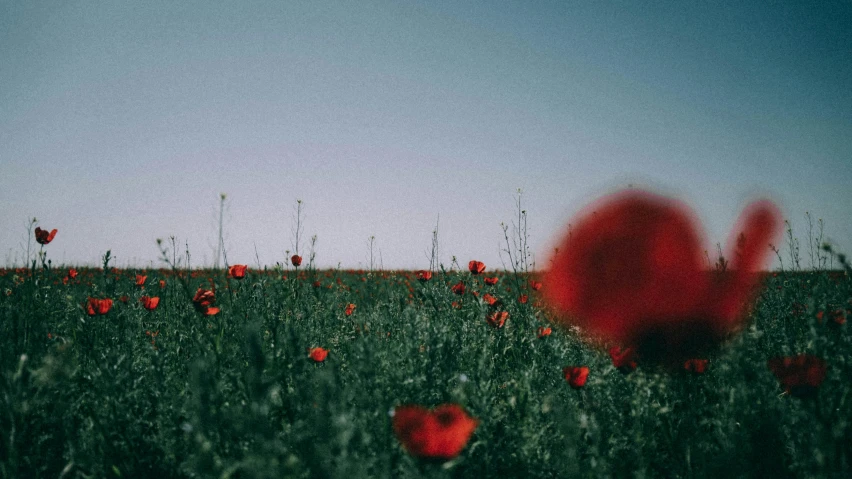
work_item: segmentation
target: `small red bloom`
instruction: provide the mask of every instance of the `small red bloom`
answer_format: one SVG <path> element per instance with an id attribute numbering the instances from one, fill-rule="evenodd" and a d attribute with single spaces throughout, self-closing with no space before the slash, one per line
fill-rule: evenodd
<path id="1" fill-rule="evenodd" d="M 613 365 L 623 373 L 629 373 L 637 368 L 637 363 L 635 359 L 636 355 L 633 348 L 627 348 L 623 349 L 617 346 L 614 346 L 609 349 L 609 354 L 612 360 Z"/>
<path id="2" fill-rule="evenodd" d="M 458 295 L 462 295 L 465 293 L 466 289 L 464 283 L 460 281 L 451 288 L 452 292 Z"/>
<path id="3" fill-rule="evenodd" d="M 316 362 L 323 362 L 327 357 L 329 351 L 323 348 L 319 347 L 315 347 L 309 350 L 309 358 Z"/>
<path id="4" fill-rule="evenodd" d="M 159 297 L 140 296 L 140 302 L 146 310 L 152 311 L 157 308 L 160 301 Z"/>
<path id="5" fill-rule="evenodd" d="M 479 261 L 471 260 L 468 266 L 470 272 L 475 275 L 482 274 L 485 270 L 485 264 Z"/>
<path id="6" fill-rule="evenodd" d="M 488 323 L 492 326 L 498 329 L 503 327 L 505 323 L 509 316 L 509 313 L 505 311 L 498 312 L 494 312 L 490 314 L 486 317 Z"/>
<path id="7" fill-rule="evenodd" d="M 563 368 L 563 375 L 572 388 L 577 389 L 581 388 L 586 384 L 590 369 L 584 366 L 568 366 Z"/>
<path id="8" fill-rule="evenodd" d="M 765 200 L 746 207 L 728 245 L 731 265 L 726 273 L 706 271 L 702 238 L 692 214 L 682 203 L 647 192 L 629 190 L 602 198 L 572 222 L 571 232 L 558 248 L 543 284 L 544 297 L 563 317 L 603 343 L 616 343 L 634 347 L 644 360 L 677 364 L 717 345 L 743 324 L 746 306 L 754 296 L 758 275 L 753 273 L 762 267 L 770 252 L 769 245 L 780 231 L 781 216 L 776 206 Z"/>
<path id="9" fill-rule="evenodd" d="M 769 368 L 777 378 L 787 393 L 797 397 L 804 398 L 811 397 L 815 395 L 819 386 L 824 381 L 827 367 L 825 361 L 813 355 L 802 354 L 794 357 L 777 357 L 769 360 L 767 364 Z"/>
<path id="10" fill-rule="evenodd" d="M 708 359 L 690 359 L 685 361 L 683 366 L 684 370 L 697 374 L 701 374 L 705 373 L 708 363 Z"/>
<path id="11" fill-rule="evenodd" d="M 298 255 L 294 255 L 292 256 L 291 257 L 291 262 L 293 266 L 297 267 L 301 265 L 302 261 L 302 257 Z"/>
<path id="12" fill-rule="evenodd" d="M 487 285 L 491 286 L 495 285 L 498 281 L 498 277 L 494 276 L 496 277 L 485 277 L 484 279 L 484 283 Z"/>
<path id="13" fill-rule="evenodd" d="M 543 283 L 532 280 L 530 280 L 529 283 L 530 287 L 535 291 L 541 290 L 542 284 Z"/>
<path id="14" fill-rule="evenodd" d="M 118 300 L 124 304 L 126 304 L 129 300 L 129 296 L 125 295 L 121 295 Z"/>
<path id="15" fill-rule="evenodd" d="M 36 240 L 39 244 L 44 245 L 49 244 L 53 240 L 57 233 L 57 229 L 54 229 L 49 232 L 47 230 L 43 230 L 39 227 L 36 227 L 34 231 Z"/>
<path id="16" fill-rule="evenodd" d="M 356 305 L 352 303 L 350 303 L 346 306 L 345 311 L 345 315 L 348 316 L 353 315 L 351 314 L 355 311 Z"/>
<path id="17" fill-rule="evenodd" d="M 73 279 L 77 278 L 78 274 L 78 272 L 76 269 L 72 268 L 68 270 L 68 275 L 67 273 L 68 278 Z"/>
<path id="18" fill-rule="evenodd" d="M 431 411 L 415 404 L 396 407 L 392 422 L 394 432 L 398 439 L 410 455 L 426 459 L 448 460 L 458 456 L 467 444 L 479 421 L 469 416 L 462 407 L 455 404 L 444 404 Z"/>
<path id="19" fill-rule="evenodd" d="M 492 306 L 496 304 L 499 300 L 495 297 L 489 293 L 485 293 L 482 297 L 483 301 Z"/>
<path id="20" fill-rule="evenodd" d="M 159 283 L 160 288 L 163 289 L 164 289 L 166 285 L 166 281 L 164 280 L 160 280 Z"/>
<path id="21" fill-rule="evenodd" d="M 424 282 L 428 281 L 432 278 L 433 274 L 432 271 L 423 270 L 416 272 L 416 276 L 419 281 Z"/>
<path id="22" fill-rule="evenodd" d="M 522 294 L 521 296 L 520 294 L 518 301 L 522 304 L 526 304 L 528 301 L 528 295 L 526 294 Z"/>
<path id="23" fill-rule="evenodd" d="M 539 327 L 538 330 L 538 338 L 540 339 L 548 336 L 551 335 L 552 331 L 551 327 Z"/>
<path id="24" fill-rule="evenodd" d="M 193 298 L 193 304 L 197 311 L 203 314 L 210 316 L 217 314 L 219 309 L 211 306 L 215 299 L 215 295 L 214 291 L 198 288 L 197 292 Z"/>
<path id="25" fill-rule="evenodd" d="M 137 274 L 135 278 L 135 285 L 141 287 L 145 284 L 147 277 L 146 275 L 139 275 Z"/>
<path id="26" fill-rule="evenodd" d="M 228 275 L 235 279 L 242 279 L 245 277 L 247 269 L 247 265 L 233 265 L 228 268 Z"/>
<path id="27" fill-rule="evenodd" d="M 113 299 L 98 299 L 89 297 L 87 301 L 85 308 L 88 315 L 91 316 L 99 315 L 103 315 L 107 314 L 110 310 L 113 304 Z"/>

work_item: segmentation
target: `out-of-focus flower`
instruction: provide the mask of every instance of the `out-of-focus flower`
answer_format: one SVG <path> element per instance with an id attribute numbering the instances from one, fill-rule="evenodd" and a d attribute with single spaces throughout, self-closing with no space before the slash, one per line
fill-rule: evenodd
<path id="1" fill-rule="evenodd" d="M 482 297 L 483 301 L 489 305 L 492 306 L 496 304 L 499 300 L 494 296 L 488 293 L 485 293 Z"/>
<path id="2" fill-rule="evenodd" d="M 461 406 L 454 404 L 444 404 L 430 411 L 422 406 L 414 405 L 406 405 L 395 408 L 392 421 L 394 433 L 407 452 L 413 456 L 425 459 L 438 460 L 449 460 L 459 455 L 468 442 L 472 434 L 478 425 L 478 420 L 469 416 Z"/>
<path id="3" fill-rule="evenodd" d="M 485 270 L 485 264 L 479 261 L 471 260 L 468 265 L 469 271 L 474 275 L 482 274 Z"/>
<path id="4" fill-rule="evenodd" d="M 235 279 L 241 279 L 245 278 L 246 273 L 247 269 L 247 265 L 241 265 L 237 264 L 229 267 L 228 270 L 228 275 Z"/>
<path id="5" fill-rule="evenodd" d="M 590 369 L 585 366 L 567 366 L 563 368 L 563 375 L 571 387 L 575 389 L 578 389 L 582 387 L 586 384 Z"/>
<path id="6" fill-rule="evenodd" d="M 321 347 L 315 347 L 310 349 L 309 354 L 310 359 L 316 362 L 323 362 L 327 358 L 329 351 Z"/>
<path id="7" fill-rule="evenodd" d="M 86 313 L 90 316 L 103 315 L 107 314 L 110 310 L 113 304 L 113 299 L 98 299 L 89 297 L 85 306 Z"/>
<path id="8" fill-rule="evenodd" d="M 550 327 L 543 327 L 543 326 L 538 328 L 537 335 L 539 339 L 549 336 L 552 332 L 552 328 Z"/>
<path id="9" fill-rule="evenodd" d="M 530 288 L 536 291 L 540 290 L 542 286 L 542 282 L 539 282 L 532 280 L 529 281 Z"/>
<path id="10" fill-rule="evenodd" d="M 498 277 L 494 276 L 495 277 L 484 277 L 484 279 L 483 279 L 485 284 L 491 286 L 495 285 L 498 281 Z"/>
<path id="11" fill-rule="evenodd" d="M 602 198 L 572 222 L 571 232 L 562 242 L 552 260 L 552 265 L 543 282 L 544 297 L 554 309 L 564 314 L 565 321 L 574 324 L 603 343 L 623 344 L 635 348 L 643 361 L 679 364 L 717 345 L 743 324 L 745 307 L 753 297 L 759 276 L 754 272 L 762 267 L 770 251 L 769 245 L 780 231 L 781 217 L 777 208 L 769 200 L 753 203 L 745 209 L 729 243 L 730 268 L 725 272 L 709 272 L 704 267 L 702 239 L 691 212 L 680 202 L 647 192 L 630 190 Z"/>
<path id="12" fill-rule="evenodd" d="M 193 304 L 196 310 L 205 315 L 210 316 L 217 314 L 220 310 L 216 307 L 212 307 L 212 304 L 215 300 L 215 292 L 201 288 L 198 288 L 197 292 L 193 298 Z"/>
<path id="13" fill-rule="evenodd" d="M 164 280 L 159 280 L 159 285 L 161 289 L 164 289 L 166 285 L 166 281 Z"/>
<path id="14" fill-rule="evenodd" d="M 356 308 L 356 305 L 353 303 L 348 303 L 344 311 L 346 316 L 348 316 L 352 315 Z"/>
<path id="15" fill-rule="evenodd" d="M 528 296 L 527 294 L 524 294 L 520 295 L 518 300 L 520 304 L 526 304 L 528 301 Z"/>
<path id="16" fill-rule="evenodd" d="M 39 244 L 44 245 L 49 244 L 53 240 L 56 235 L 58 230 L 54 229 L 48 232 L 47 230 L 43 230 L 39 227 L 36 227 L 34 231 L 36 240 Z"/>
<path id="17" fill-rule="evenodd" d="M 78 271 L 76 269 L 72 268 L 68 270 L 67 277 L 70 279 L 76 279 L 78 275 Z"/>
<path id="18" fill-rule="evenodd" d="M 145 283 L 147 279 L 147 275 L 141 275 L 137 274 L 135 278 L 135 285 L 140 287 L 144 286 Z"/>
<path id="19" fill-rule="evenodd" d="M 291 262 L 293 266 L 297 267 L 301 265 L 302 261 L 302 257 L 298 255 L 292 255 L 291 258 Z"/>
<path id="20" fill-rule="evenodd" d="M 683 366 L 684 370 L 696 374 L 701 374 L 705 373 L 708 363 L 708 359 L 690 359 L 685 361 Z"/>
<path id="21" fill-rule="evenodd" d="M 146 310 L 152 311 L 157 308 L 160 301 L 159 297 L 140 296 L 140 302 Z"/>
<path id="22" fill-rule="evenodd" d="M 503 327 L 505 323 L 509 316 L 509 312 L 504 311 L 489 313 L 486 318 L 487 322 L 493 327 L 498 329 Z"/>
<path id="23" fill-rule="evenodd" d="M 451 288 L 452 292 L 458 295 L 462 295 L 466 292 L 466 288 L 463 282 L 460 281 Z"/>
<path id="24" fill-rule="evenodd" d="M 433 274 L 432 271 L 425 270 L 421 270 L 416 273 L 416 276 L 419 281 L 424 282 L 428 281 L 432 278 Z"/>
<path id="25" fill-rule="evenodd" d="M 608 351 L 612 361 L 613 365 L 623 373 L 629 373 L 637 368 L 636 355 L 633 348 L 627 348 L 623 349 L 617 346 L 613 346 Z"/>
<path id="26" fill-rule="evenodd" d="M 771 358 L 767 363 L 768 367 L 777 378 L 787 393 L 800 398 L 806 398 L 814 396 L 825 378 L 827 367 L 825 361 L 818 357 L 806 354 L 796 356 Z"/>

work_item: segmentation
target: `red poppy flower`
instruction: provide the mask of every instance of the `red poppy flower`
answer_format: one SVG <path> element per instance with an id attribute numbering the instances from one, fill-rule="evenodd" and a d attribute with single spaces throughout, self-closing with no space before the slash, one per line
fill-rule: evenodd
<path id="1" fill-rule="evenodd" d="M 155 297 L 141 296 L 140 301 L 144 308 L 150 311 L 152 311 L 156 309 L 160 301 L 160 297 Z"/>
<path id="2" fill-rule="evenodd" d="M 471 260 L 468 265 L 469 271 L 474 275 L 482 274 L 485 270 L 485 264 L 479 261 Z"/>
<path id="3" fill-rule="evenodd" d="M 496 304 L 499 300 L 495 297 L 489 293 L 485 293 L 482 297 L 483 301 L 487 303 L 488 305 L 492 306 Z"/>
<path id="4" fill-rule="evenodd" d="M 203 314 L 210 316 L 217 314 L 220 310 L 217 308 L 211 306 L 215 299 L 215 295 L 214 291 L 198 288 L 197 292 L 193 298 L 193 304 L 197 311 Z"/>
<path id="5" fill-rule="evenodd" d="M 319 347 L 315 347 L 309 350 L 309 356 L 313 361 L 318 362 L 323 362 L 327 357 L 329 351 L 323 348 Z"/>
<path id="6" fill-rule="evenodd" d="M 496 277 L 485 277 L 484 279 L 484 283 L 487 285 L 491 286 L 495 285 L 498 281 L 498 277 L 494 276 Z"/>
<path id="7" fill-rule="evenodd" d="M 684 370 L 697 374 L 701 374 L 705 373 L 708 363 L 708 359 L 690 359 L 685 361 L 683 366 Z"/>
<path id="8" fill-rule="evenodd" d="M 415 405 L 400 406 L 395 409 L 392 424 L 395 435 L 410 455 L 426 459 L 447 460 L 458 456 L 467 444 L 479 421 L 469 416 L 463 408 L 455 404 L 444 404 L 431 411 L 423 407 Z"/>
<path id="9" fill-rule="evenodd" d="M 800 398 L 805 398 L 814 396 L 825 378 L 827 366 L 824 360 L 812 355 L 805 354 L 792 357 L 777 357 L 769 360 L 767 364 L 769 368 L 777 378 L 787 393 Z"/>
<path id="10" fill-rule="evenodd" d="M 486 317 L 488 323 L 492 326 L 498 329 L 503 327 L 505 323 L 509 316 L 509 313 L 505 311 L 498 312 L 494 312 L 490 314 Z"/>
<path id="11" fill-rule="evenodd" d="M 530 287 L 535 291 L 541 290 L 542 284 L 543 283 L 532 280 L 530 280 L 529 283 Z"/>
<path id="12" fill-rule="evenodd" d="M 745 307 L 754 294 L 754 286 L 759 278 L 754 272 L 762 266 L 770 251 L 768 246 L 779 231 L 781 220 L 777 208 L 768 201 L 757 202 L 747 207 L 732 235 L 731 268 L 725 273 L 708 272 L 704 267 L 704 249 L 691 212 L 679 202 L 647 192 L 630 190 L 606 197 L 593 205 L 572 222 L 571 234 L 562 242 L 552 260 L 552 266 L 543 282 L 543 294 L 550 304 L 572 322 L 603 342 L 617 343 L 635 347 L 644 360 L 669 362 L 677 364 L 719 343 L 742 324 Z"/>
<path id="13" fill-rule="evenodd" d="M 137 274 L 135 278 L 135 285 L 140 287 L 144 285 L 146 281 L 147 277 L 146 275 L 139 275 Z"/>
<path id="14" fill-rule="evenodd" d="M 166 285 L 166 281 L 164 280 L 160 280 L 159 283 L 160 288 L 163 289 L 164 289 Z"/>
<path id="15" fill-rule="evenodd" d="M 75 269 L 72 268 L 68 270 L 68 275 L 67 273 L 68 278 L 73 279 L 75 279 L 78 275 L 78 271 Z"/>
<path id="16" fill-rule="evenodd" d="M 47 230 L 43 230 L 39 227 L 36 227 L 34 231 L 36 240 L 39 244 L 44 245 L 49 244 L 54 238 L 57 233 L 57 229 L 54 229 L 49 232 Z"/>
<path id="17" fill-rule="evenodd" d="M 524 294 L 520 295 L 518 300 L 520 304 L 526 304 L 528 301 L 528 296 L 527 294 Z"/>
<path id="18" fill-rule="evenodd" d="M 572 388 L 577 389 L 581 388 L 586 384 L 589 372 L 589 368 L 584 366 L 568 366 L 563 368 L 563 374 L 566 380 Z"/>
<path id="19" fill-rule="evenodd" d="M 636 355 L 633 348 L 627 348 L 623 349 L 617 346 L 613 346 L 608 351 L 612 361 L 613 365 L 623 373 L 629 373 L 637 368 Z"/>
<path id="20" fill-rule="evenodd" d="M 110 310 L 113 304 L 113 299 L 98 299 L 89 297 L 85 306 L 86 312 L 89 316 L 102 315 L 107 314 Z"/>
<path id="21" fill-rule="evenodd" d="M 297 267 L 301 265 L 302 261 L 302 257 L 298 255 L 294 255 L 292 256 L 291 257 L 291 262 L 293 266 Z"/>
<path id="22" fill-rule="evenodd" d="M 233 265 L 228 268 L 228 275 L 235 279 L 242 279 L 245 277 L 247 269 L 247 265 Z"/>
<path id="23" fill-rule="evenodd" d="M 451 288 L 452 292 L 458 295 L 463 295 L 465 292 L 466 288 L 464 284 L 460 281 Z"/>
<path id="24" fill-rule="evenodd" d="M 346 306 L 345 310 L 345 314 L 346 316 L 350 316 L 354 311 L 356 307 L 356 305 L 352 303 L 350 303 Z"/>
<path id="25" fill-rule="evenodd" d="M 424 282 L 429 281 L 432 277 L 433 274 L 432 271 L 423 270 L 416 272 L 416 276 L 419 281 Z"/>
<path id="26" fill-rule="evenodd" d="M 121 295 L 119 298 L 119 301 L 125 304 L 129 301 L 129 296 L 125 295 Z"/>
<path id="27" fill-rule="evenodd" d="M 537 334 L 539 339 L 549 336 L 552 332 L 552 328 L 550 327 L 539 327 L 538 330 Z"/>

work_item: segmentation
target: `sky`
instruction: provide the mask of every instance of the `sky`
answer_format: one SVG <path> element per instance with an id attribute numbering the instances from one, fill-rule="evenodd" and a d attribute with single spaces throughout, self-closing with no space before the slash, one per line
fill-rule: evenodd
<path id="1" fill-rule="evenodd" d="M 778 203 L 802 244 L 803 266 L 807 266 L 807 213 L 824 221 L 824 236 L 841 251 L 852 253 L 852 2 L 791 2 L 357 1 L 0 1 L 0 252 L 6 265 L 22 263 L 31 219 L 59 234 L 45 249 L 54 264 L 97 265 L 109 249 L 117 266 L 162 267 L 156 239 L 172 237 L 190 249 L 193 267 L 214 264 L 221 193 L 226 193 L 222 235 L 229 263 L 273 265 L 294 252 L 295 201 L 302 200 L 303 230 L 299 252 L 306 257 L 313 234 L 318 267 L 369 268 L 369 237 L 373 237 L 374 264 L 385 269 L 427 269 L 433 229 L 438 226 L 439 262 L 481 260 L 491 269 L 501 268 L 502 224 L 516 221 L 519 188 L 532 252 L 539 269 L 575 214 L 595 199 L 631 185 L 684 200 L 699 218 L 708 250 L 723 242 L 747 202 L 764 196 Z"/>

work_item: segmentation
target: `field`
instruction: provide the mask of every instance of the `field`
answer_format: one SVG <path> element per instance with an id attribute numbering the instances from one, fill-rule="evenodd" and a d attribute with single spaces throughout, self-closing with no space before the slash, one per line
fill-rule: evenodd
<path id="1" fill-rule="evenodd" d="M 0 477 L 347 477 L 823 477 L 849 477 L 852 458 L 852 344 L 846 321 L 852 307 L 852 283 L 845 273 L 821 271 L 766 273 L 763 288 L 743 331 L 707 357 L 706 367 L 616 366 L 607 352 L 587 345 L 576 329 L 552 323 L 534 287 L 537 275 L 488 270 L 475 276 L 462 267 L 438 271 L 425 282 L 413 272 L 316 270 L 307 265 L 248 270 L 242 280 L 224 270 L 189 270 L 179 267 L 150 270 L 117 270 L 105 259 L 104 268 L 74 270 L 45 263 L 0 272 Z M 393 429 L 393 412 L 403 404 L 430 407 L 456 403 L 478 423 L 458 456 L 448 460 L 418 457 L 405 447 Z M 769 366 L 770 360 L 804 354 L 823 359 L 824 381 L 809 363 L 790 373 L 782 384 Z M 563 367 L 589 367 L 588 380 L 567 382 Z M 139 299 L 160 297 L 151 311 Z M 329 351 L 322 361 L 314 347 Z M 489 306 L 485 292 L 500 301 Z M 110 306 L 88 298 L 113 300 Z"/>

